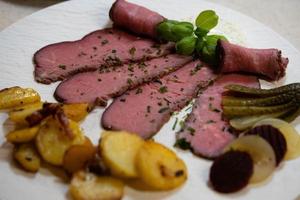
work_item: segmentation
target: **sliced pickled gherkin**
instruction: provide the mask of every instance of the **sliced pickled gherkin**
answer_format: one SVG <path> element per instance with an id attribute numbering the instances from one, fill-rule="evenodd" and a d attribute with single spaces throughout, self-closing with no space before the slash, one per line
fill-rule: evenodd
<path id="1" fill-rule="evenodd" d="M 291 122 L 300 115 L 300 109 L 299 107 L 297 108 L 292 110 L 284 115 L 285 116 L 279 117 L 286 121 L 289 122 Z"/>
<path id="2" fill-rule="evenodd" d="M 286 103 L 292 100 L 294 95 L 292 92 L 288 92 L 290 93 L 275 95 L 277 96 L 258 98 L 243 98 L 228 96 L 224 96 L 222 99 L 222 105 L 225 106 L 265 106 L 278 105 Z"/>
<path id="3" fill-rule="evenodd" d="M 223 106 L 223 113 L 227 116 L 244 116 L 259 115 L 263 115 L 270 114 L 283 111 L 287 111 L 295 107 L 297 107 L 296 106 L 294 102 L 289 102 L 289 103 L 281 105 L 271 106 L 265 106 L 267 107 L 259 106 Z"/>
<path id="4" fill-rule="evenodd" d="M 232 92 L 241 93 L 241 94 L 250 95 L 260 96 L 264 97 L 268 96 L 272 96 L 289 92 L 298 91 L 300 90 L 300 83 L 293 83 L 287 85 L 271 89 L 260 89 L 248 87 L 240 85 L 233 85 L 235 84 L 225 86 L 225 88 Z"/>

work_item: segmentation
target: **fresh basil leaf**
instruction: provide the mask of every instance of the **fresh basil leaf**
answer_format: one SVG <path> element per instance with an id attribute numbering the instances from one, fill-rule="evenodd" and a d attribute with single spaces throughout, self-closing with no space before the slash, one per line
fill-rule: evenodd
<path id="1" fill-rule="evenodd" d="M 176 39 L 176 41 L 178 41 L 185 37 L 190 36 L 193 34 L 193 28 L 194 30 L 193 24 L 192 24 L 188 22 L 181 22 L 171 27 L 171 31 L 174 36 Z"/>
<path id="2" fill-rule="evenodd" d="M 178 23 L 177 22 L 172 20 L 167 20 L 165 21 L 164 21 L 157 25 L 156 30 L 159 37 L 161 39 L 168 41 L 173 41 L 173 42 L 177 41 L 177 40 L 176 36 L 172 33 L 172 30 L 171 30 L 174 25 Z"/>
<path id="3" fill-rule="evenodd" d="M 209 31 L 205 29 L 200 28 L 202 27 L 197 27 L 195 31 L 194 30 L 195 35 L 199 38 L 201 38 L 205 36 L 206 36 Z"/>
<path id="4" fill-rule="evenodd" d="M 195 49 L 198 55 L 199 54 L 200 55 L 205 44 L 204 38 L 200 37 L 198 37 L 196 44 Z"/>
<path id="5" fill-rule="evenodd" d="M 212 64 L 217 64 L 216 52 L 216 48 L 218 40 L 220 39 L 225 40 L 227 41 L 226 37 L 225 37 L 221 35 L 208 35 L 203 38 L 204 41 L 202 45 L 201 56 L 204 61 L 209 63 Z"/>
<path id="6" fill-rule="evenodd" d="M 185 37 L 176 43 L 176 52 L 183 55 L 190 55 L 194 52 L 196 43 L 197 42 L 197 38 L 193 36 L 187 36 L 189 37 Z"/>
<path id="7" fill-rule="evenodd" d="M 215 11 L 211 10 L 206 10 L 202 12 L 201 12 L 196 19 L 195 23 L 197 27 L 199 27 L 204 30 L 209 31 L 213 28 L 218 24 L 218 19 L 220 18 L 216 15 Z"/>

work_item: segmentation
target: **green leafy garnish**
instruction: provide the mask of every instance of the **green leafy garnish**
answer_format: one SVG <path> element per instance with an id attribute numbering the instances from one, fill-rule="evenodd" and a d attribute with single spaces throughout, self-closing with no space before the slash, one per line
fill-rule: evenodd
<path id="1" fill-rule="evenodd" d="M 216 15 L 215 11 L 211 10 L 206 10 L 202 12 L 201 12 L 196 19 L 195 23 L 197 27 L 201 28 L 202 30 L 206 30 L 208 32 L 218 24 L 218 19 L 219 19 L 218 15 Z"/>
<path id="2" fill-rule="evenodd" d="M 177 53 L 184 55 L 190 55 L 194 52 L 197 40 L 197 38 L 193 36 L 187 36 L 189 37 L 185 37 L 176 43 L 176 49 Z"/>
<path id="3" fill-rule="evenodd" d="M 167 41 L 176 42 L 176 52 L 183 55 L 190 55 L 195 54 L 202 58 L 202 60 L 211 64 L 217 64 L 216 53 L 216 49 L 217 43 L 219 39 L 227 40 L 224 36 L 220 35 L 208 35 L 210 30 L 214 28 L 218 23 L 219 18 L 215 11 L 211 10 L 205 10 L 199 14 L 195 21 L 196 27 L 194 27 L 192 23 L 188 22 L 181 22 L 173 20 L 167 20 L 157 25 L 157 32 L 160 39 Z"/>

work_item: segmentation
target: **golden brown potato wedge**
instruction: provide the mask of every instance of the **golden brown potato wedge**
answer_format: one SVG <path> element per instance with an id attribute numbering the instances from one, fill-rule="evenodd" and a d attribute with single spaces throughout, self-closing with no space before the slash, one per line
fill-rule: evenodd
<path id="1" fill-rule="evenodd" d="M 63 164 L 64 169 L 66 169 L 69 173 L 73 173 L 82 169 L 91 161 L 95 158 L 96 153 L 96 149 L 88 137 L 85 137 L 85 142 L 82 144 L 74 145 L 69 148 L 64 155 Z"/>
<path id="2" fill-rule="evenodd" d="M 134 178 L 138 176 L 135 163 L 137 153 L 144 142 L 139 136 L 126 132 L 122 131 L 118 132 L 111 132 L 102 134 L 104 135 L 101 139 L 99 147 L 99 150 L 105 164 L 111 171 L 113 175 L 124 178 Z"/>
<path id="3" fill-rule="evenodd" d="M 36 172 L 39 170 L 40 166 L 40 158 L 36 150 L 35 149 L 34 145 L 27 143 L 26 144 L 22 144 L 15 149 L 14 153 L 14 157 L 17 162 L 27 171 L 32 172 Z"/>
<path id="4" fill-rule="evenodd" d="M 0 109 L 8 109 L 14 107 L 32 103 L 39 102 L 40 100 L 40 95 L 34 90 L 30 88 L 22 88 L 17 86 L 15 87 L 7 88 L 0 91 Z"/>
<path id="5" fill-rule="evenodd" d="M 70 135 L 66 134 L 60 123 L 54 118 L 50 117 L 46 122 L 42 124 L 40 128 L 36 137 L 36 145 L 39 152 L 42 158 L 46 161 L 51 164 L 60 166 L 63 164 L 63 160 L 65 152 L 73 145 L 80 144 L 84 144 L 85 138 L 77 122 L 69 120 L 69 127 L 72 131 L 73 135 L 71 138 Z"/>
<path id="6" fill-rule="evenodd" d="M 39 126 L 34 126 L 34 127 L 17 130 L 10 132 L 6 135 L 6 139 L 8 142 L 15 143 L 24 143 L 29 142 L 34 139 L 38 132 L 39 128 Z"/>
<path id="7" fill-rule="evenodd" d="M 118 200 L 122 198 L 123 194 L 124 187 L 123 183 L 119 180 L 112 177 L 104 177 L 106 176 L 101 177 L 94 175 L 96 174 L 88 173 L 83 171 L 79 171 L 73 175 L 69 189 L 71 196 L 76 200 Z"/>
<path id="8" fill-rule="evenodd" d="M 80 103 L 76 104 L 64 104 L 63 106 L 63 110 L 66 115 L 68 118 L 78 122 L 84 119 L 88 114 L 89 108 L 89 104 L 85 103 Z"/>
<path id="9" fill-rule="evenodd" d="M 14 122 L 18 125 L 28 125 L 27 120 L 26 122 L 26 117 L 30 115 L 34 112 L 42 108 L 43 104 L 42 102 L 35 102 L 37 103 L 30 104 L 20 107 L 16 108 L 12 110 L 8 113 L 9 117 L 10 120 Z"/>
<path id="10" fill-rule="evenodd" d="M 180 186 L 186 181 L 187 177 L 187 169 L 185 163 L 179 158 L 178 158 L 174 152 L 162 145 L 151 141 L 146 141 L 140 149 L 137 155 L 136 162 L 138 173 L 141 180 L 149 186 L 158 190 L 167 190 L 175 188 Z"/>

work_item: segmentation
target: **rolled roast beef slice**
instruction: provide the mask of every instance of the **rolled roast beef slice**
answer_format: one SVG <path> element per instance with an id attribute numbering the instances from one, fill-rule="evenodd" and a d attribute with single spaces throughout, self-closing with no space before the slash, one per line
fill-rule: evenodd
<path id="1" fill-rule="evenodd" d="M 124 0 L 116 0 L 116 1 L 111 8 L 109 13 L 111 20 L 115 23 L 113 24 L 124 28 L 133 32 L 141 35 L 145 35 L 154 38 L 156 38 L 156 25 L 165 20 L 165 18 L 159 14 L 144 7 L 131 3 L 128 2 Z"/>
<path id="2" fill-rule="evenodd" d="M 241 72 L 252 73 L 256 75 L 260 75 L 261 77 L 271 81 L 279 80 L 281 78 L 285 75 L 285 71 L 288 63 L 288 58 L 281 57 L 281 52 L 277 49 L 256 49 L 246 48 L 238 45 L 232 44 L 228 42 L 223 40 L 218 41 L 217 51 L 219 55 L 219 65 L 221 72 L 226 73 L 237 72 Z"/>
<path id="3" fill-rule="evenodd" d="M 71 42 L 63 42 L 49 45 L 36 52 L 34 56 L 35 70 L 35 77 L 36 81 L 47 84 L 63 79 L 78 72 L 95 70 L 101 67 L 120 65 L 128 62 L 148 59 L 162 56 L 170 53 L 174 46 L 173 44 L 159 44 L 149 39 L 138 37 L 117 29 L 111 28 L 100 30 L 90 33 L 80 40 Z"/>
<path id="4" fill-rule="evenodd" d="M 203 156 L 203 157 L 212 158 L 219 156 L 222 152 L 225 146 L 231 142 L 235 138 L 229 131 L 229 124 L 222 119 L 222 110 L 221 106 L 222 94 L 224 91 L 224 86 L 230 84 L 237 84 L 259 88 L 259 83 L 257 78 L 253 76 L 240 75 L 236 74 L 231 74 L 229 75 L 224 75 L 217 78 L 213 85 L 209 86 L 206 90 L 202 91 L 197 98 L 192 110 L 192 111 L 188 116 L 186 120 L 183 128 L 177 135 L 177 144 L 185 144 L 189 143 L 190 148 L 195 154 Z"/>
<path id="5" fill-rule="evenodd" d="M 156 81 L 141 86 L 133 90 L 128 91 L 121 96 L 115 99 L 111 105 L 106 110 L 102 116 L 102 126 L 107 129 L 120 130 L 125 130 L 139 135 L 144 138 L 149 138 L 159 131 L 162 126 L 169 120 L 172 112 L 182 109 L 196 95 L 199 88 L 206 87 L 211 80 L 215 78 L 215 76 L 211 70 L 199 61 L 195 61 L 188 64 L 174 72 L 167 75 Z"/>
<path id="6" fill-rule="evenodd" d="M 192 60 L 192 57 L 175 54 L 171 54 L 169 55 L 143 62 L 124 65 L 120 67 L 113 67 L 99 71 L 80 73 L 60 83 L 55 92 L 55 96 L 57 100 L 66 103 L 97 103 L 104 106 L 109 98 L 115 97 L 120 95 L 130 88 L 133 88 L 142 83 L 147 82 L 173 71 L 184 65 Z"/>

